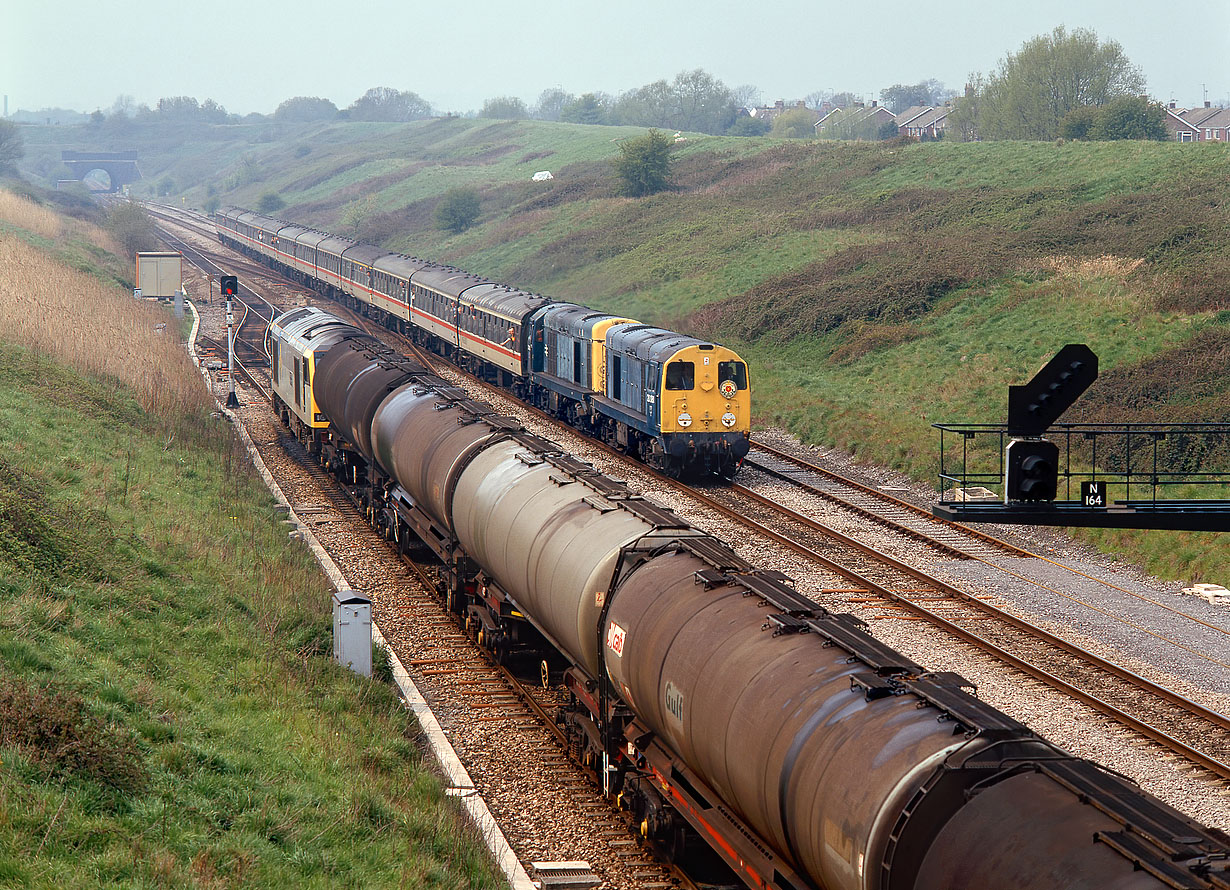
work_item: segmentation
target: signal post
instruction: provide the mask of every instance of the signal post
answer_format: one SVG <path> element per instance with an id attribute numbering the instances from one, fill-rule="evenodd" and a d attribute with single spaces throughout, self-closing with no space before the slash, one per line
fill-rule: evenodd
<path id="1" fill-rule="evenodd" d="M 228 348 L 228 379 L 229 383 L 226 407 L 231 408 L 239 407 L 239 403 L 236 395 L 234 379 L 234 342 L 232 297 L 237 297 L 238 291 L 237 276 L 231 275 L 223 275 L 219 277 L 220 291 L 226 302 L 225 309 L 226 313 Z"/>

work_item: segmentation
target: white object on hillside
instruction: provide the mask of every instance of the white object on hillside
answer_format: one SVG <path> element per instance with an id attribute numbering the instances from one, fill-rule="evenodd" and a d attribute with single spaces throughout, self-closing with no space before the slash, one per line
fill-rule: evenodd
<path id="1" fill-rule="evenodd" d="M 532 181 L 539 182 L 551 180 L 554 178 L 550 171 L 538 171 L 532 177 Z"/>

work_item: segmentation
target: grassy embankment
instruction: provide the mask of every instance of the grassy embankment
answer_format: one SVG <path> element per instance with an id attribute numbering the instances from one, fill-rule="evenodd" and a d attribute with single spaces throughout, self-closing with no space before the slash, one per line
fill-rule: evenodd
<path id="1" fill-rule="evenodd" d="M 164 312 L 64 265 L 26 242 L 73 254 L 75 240 L 105 242 L 103 234 L 0 194 L 0 885 L 17 887 L 178 886 L 498 886 L 500 882 L 483 848 L 423 761 L 413 723 L 389 685 L 363 680 L 332 664 L 328 589 L 305 547 L 289 538 L 225 422 L 208 417 L 211 404 L 180 343 L 158 326 L 170 320 Z"/>
<path id="2" fill-rule="evenodd" d="M 579 302 L 722 339 L 742 351 L 753 365 L 758 421 L 785 425 L 806 440 L 834 444 L 933 482 L 937 468 L 936 421 L 996 421 L 1004 417 L 1007 384 L 1027 379 L 1064 343 L 1087 341 L 1101 358 L 1102 378 L 1066 420 L 1224 420 L 1230 417 L 1230 342 L 1225 281 L 1230 280 L 1230 152 L 1225 145 L 1156 143 L 840 144 L 690 136 L 677 150 L 677 191 L 637 201 L 614 197 L 609 166 L 623 129 L 536 123 L 450 120 L 406 125 L 336 124 L 274 135 L 207 177 L 198 165 L 187 199 L 199 205 L 210 192 L 225 202 L 250 205 L 265 190 L 278 191 L 290 204 L 282 214 Z M 1170 577 L 1230 578 L 1230 558 L 1209 535 L 1085 532 Z M 483 214 L 477 227 L 453 237 L 432 227 L 432 210 L 444 188 L 471 184 L 483 193 Z M 171 176 L 188 182 L 170 151 L 159 149 Z M 548 184 L 528 183 L 532 171 L 550 168 L 557 178 Z"/>

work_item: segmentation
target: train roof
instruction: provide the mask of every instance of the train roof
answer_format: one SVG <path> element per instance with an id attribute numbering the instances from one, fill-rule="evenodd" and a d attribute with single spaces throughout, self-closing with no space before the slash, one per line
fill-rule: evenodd
<path id="1" fill-rule="evenodd" d="M 438 292 L 457 297 L 468 288 L 485 283 L 491 283 L 488 279 L 445 266 L 429 266 L 415 273 L 412 280 L 414 284 L 429 288 Z"/>
<path id="2" fill-rule="evenodd" d="M 541 316 L 544 326 L 549 329 L 569 334 L 573 336 L 590 337 L 596 324 L 608 319 L 623 319 L 623 316 L 615 316 L 577 304 L 566 302 L 555 302 L 544 309 Z"/>
<path id="3" fill-rule="evenodd" d="M 403 279 L 410 279 L 413 274 L 432 265 L 427 261 L 399 254 L 386 254 L 375 261 L 373 265 L 378 270 Z"/>
<path id="4" fill-rule="evenodd" d="M 664 362 L 680 350 L 692 346 L 711 347 L 715 345 L 710 341 L 704 340 L 653 326 L 631 322 L 613 326 L 607 333 L 606 337 L 608 345 L 611 349 L 628 354 L 643 361 Z"/>
<path id="5" fill-rule="evenodd" d="M 289 225 L 286 221 L 253 212 L 250 212 L 250 216 L 242 221 L 246 224 L 271 233 L 276 233 L 281 229 Z"/>
<path id="6" fill-rule="evenodd" d="M 324 240 L 329 237 L 326 233 L 310 228 L 297 235 L 295 239 L 297 243 L 312 248 L 316 248 Z"/>
<path id="7" fill-rule="evenodd" d="M 325 237 L 317 246 L 318 250 L 325 251 L 336 256 L 340 256 L 347 250 L 357 244 L 354 240 L 331 234 Z"/>
<path id="8" fill-rule="evenodd" d="M 277 231 L 278 240 L 285 239 L 295 240 L 300 235 L 311 230 L 308 227 L 292 223 L 284 226 Z"/>
<path id="9" fill-rule="evenodd" d="M 508 320 L 520 322 L 527 315 L 550 303 L 550 299 L 504 285 L 492 283 L 480 283 L 465 290 L 461 298 L 463 302 L 477 306 Z"/>
<path id="10" fill-rule="evenodd" d="M 369 244 L 355 243 L 343 252 L 344 259 L 370 266 L 377 259 L 388 254 L 387 250 Z"/>

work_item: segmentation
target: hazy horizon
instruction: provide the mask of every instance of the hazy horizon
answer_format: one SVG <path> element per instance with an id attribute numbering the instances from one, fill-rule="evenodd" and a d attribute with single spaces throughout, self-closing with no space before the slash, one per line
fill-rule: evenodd
<path id="1" fill-rule="evenodd" d="M 1176 0 L 1160 18 L 1157 5 L 1109 0 L 1045 0 L 988 11 L 988 5 L 946 0 L 921 7 L 894 0 L 874 0 L 856 10 L 850 5 L 799 0 L 770 0 L 754 8 L 724 0 L 667 4 L 629 0 L 619 7 L 571 4 L 546 0 L 527 12 L 493 0 L 463 0 L 444 7 L 376 0 L 341 8 L 318 0 L 268 7 L 222 0 L 194 9 L 142 0 L 106 3 L 65 0 L 58 5 L 24 4 L 11 11 L 0 45 L 0 93 L 8 96 L 9 113 L 56 107 L 81 111 L 108 110 L 122 94 L 150 107 L 168 95 L 212 98 L 232 113 L 271 113 L 281 101 L 296 96 L 322 96 L 344 109 L 370 87 L 387 86 L 418 93 L 440 112 L 476 111 L 487 98 L 511 94 L 533 106 L 543 89 L 617 94 L 700 67 L 732 88 L 751 83 L 766 103 L 833 89 L 873 99 L 886 87 L 934 78 L 959 92 L 972 72 L 987 73 L 1026 40 L 1059 26 L 1092 28 L 1102 40 L 1115 39 L 1145 75 L 1150 96 L 1188 106 L 1230 98 L 1230 5 Z"/>

